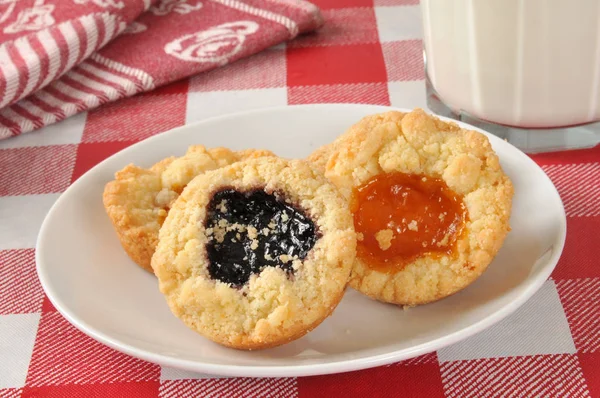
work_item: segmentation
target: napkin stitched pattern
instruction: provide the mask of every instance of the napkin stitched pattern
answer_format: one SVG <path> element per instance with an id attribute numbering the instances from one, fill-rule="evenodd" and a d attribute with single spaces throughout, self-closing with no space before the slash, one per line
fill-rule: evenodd
<path id="1" fill-rule="evenodd" d="M 0 45 L 0 138 L 5 138 L 37 129 L 106 103 L 147 91 L 194 74 L 213 69 L 293 38 L 299 34 L 317 29 L 323 22 L 319 9 L 310 3 L 298 0 L 161 0 L 155 3 L 150 0 L 138 1 L 114 0 L 55 0 L 56 4 L 35 0 L 35 12 L 20 19 L 0 14 L 0 29 L 4 30 L 17 22 L 21 33 L 39 26 L 39 30 Z M 60 22 L 59 4 L 71 13 L 82 5 L 87 6 L 88 13 Z M 57 40 L 66 31 L 73 32 L 71 41 Z M 5 7 L 12 0 L 0 0 L 0 7 Z M 44 40 L 50 37 L 55 39 L 49 47 Z M 13 77 L 6 73 L 17 70 Z"/>
<path id="2" fill-rule="evenodd" d="M 113 39 L 131 22 L 152 5 L 149 0 L 129 0 L 126 4 L 121 0 L 0 0 L 0 49 L 0 108 L 11 104 L 52 82 Z"/>

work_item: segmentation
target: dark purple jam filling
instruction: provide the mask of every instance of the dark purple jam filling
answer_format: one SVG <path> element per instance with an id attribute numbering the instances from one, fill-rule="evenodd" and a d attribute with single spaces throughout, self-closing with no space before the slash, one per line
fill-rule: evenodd
<path id="1" fill-rule="evenodd" d="M 279 267 L 285 270 L 290 277 L 294 273 L 293 264 L 295 260 L 304 260 L 318 239 L 319 234 L 313 221 L 302 211 L 288 204 L 281 198 L 258 189 L 247 192 L 241 192 L 231 189 L 215 192 L 209 204 L 205 225 L 209 239 L 207 246 L 209 264 L 208 269 L 211 278 L 239 287 L 247 283 L 251 275 L 260 273 L 265 267 Z"/>

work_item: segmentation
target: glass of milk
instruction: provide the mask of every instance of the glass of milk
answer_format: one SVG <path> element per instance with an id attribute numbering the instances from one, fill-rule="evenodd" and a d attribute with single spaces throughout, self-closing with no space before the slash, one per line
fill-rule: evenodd
<path id="1" fill-rule="evenodd" d="M 600 0 L 421 0 L 423 24 L 428 106 L 436 113 L 456 118 L 485 129 L 504 138 L 527 152 L 534 152 L 591 147 L 600 143 L 600 38 Z"/>

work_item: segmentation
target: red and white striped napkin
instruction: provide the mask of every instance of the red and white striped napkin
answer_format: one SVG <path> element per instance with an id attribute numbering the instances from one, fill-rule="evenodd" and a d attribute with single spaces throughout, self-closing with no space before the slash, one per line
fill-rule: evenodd
<path id="1" fill-rule="evenodd" d="M 323 23 L 318 7 L 301 0 L 20 0 L 0 0 L 0 135 L 0 139 L 24 133 L 56 122 L 75 114 L 121 98 L 134 95 L 203 71 L 210 70 L 293 38 L 299 34 L 317 29 Z"/>

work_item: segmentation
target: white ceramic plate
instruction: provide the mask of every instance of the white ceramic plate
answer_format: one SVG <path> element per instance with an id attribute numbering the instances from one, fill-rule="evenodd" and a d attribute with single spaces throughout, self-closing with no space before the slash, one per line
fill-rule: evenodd
<path id="1" fill-rule="evenodd" d="M 267 148 L 284 157 L 304 157 L 319 146 L 329 142 L 364 115 L 390 110 L 386 107 L 359 105 L 311 105 L 262 110 L 216 118 L 176 129 L 136 144 L 102 162 L 79 179 L 57 200 L 44 221 L 38 238 L 36 257 L 39 277 L 46 293 L 59 312 L 76 327 L 93 338 L 119 351 L 159 364 L 215 375 L 244 376 L 297 376 L 342 372 L 381 365 L 427 353 L 456 342 L 483 330 L 510 314 L 531 297 L 548 277 L 559 259 L 565 241 L 566 221 L 562 203 L 553 184 L 536 164 L 513 146 L 493 136 L 488 135 L 504 169 L 516 186 L 511 224 L 513 229 L 497 257 L 481 278 L 460 293 L 435 303 L 407 310 L 373 301 L 350 289 L 333 315 L 305 337 L 282 347 L 257 352 L 243 352 L 218 346 L 192 331 L 172 315 L 158 290 L 155 278 L 135 265 L 122 250 L 103 208 L 101 197 L 105 183 L 112 179 L 114 172 L 132 162 L 141 166 L 149 166 L 164 157 L 183 154 L 189 145 L 226 146 L 236 149 L 251 147 Z"/>

